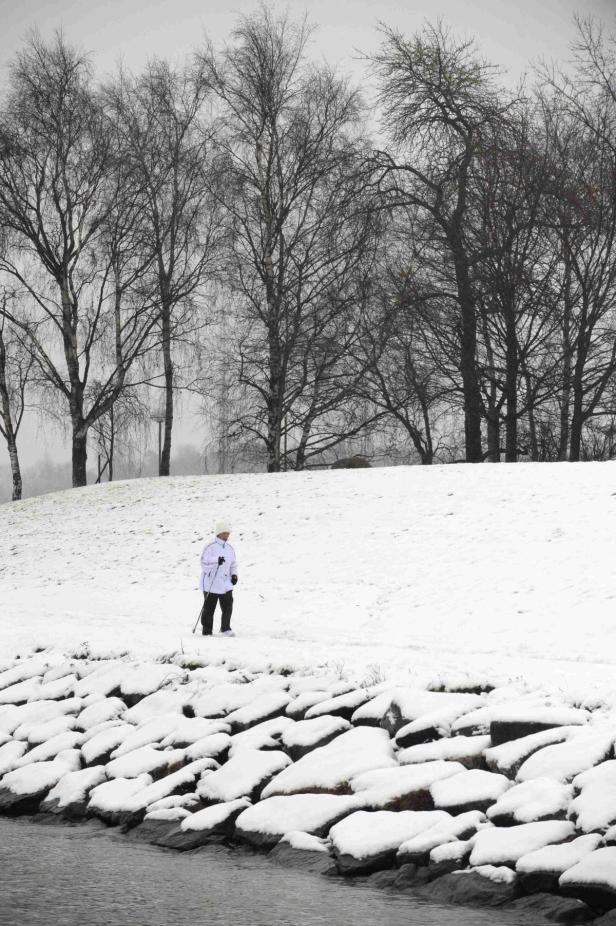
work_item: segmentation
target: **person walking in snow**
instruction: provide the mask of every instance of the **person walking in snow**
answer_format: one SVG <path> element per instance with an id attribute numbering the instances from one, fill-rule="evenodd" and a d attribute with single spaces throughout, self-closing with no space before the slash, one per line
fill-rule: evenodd
<path id="1" fill-rule="evenodd" d="M 201 572 L 200 587 L 204 594 L 204 602 L 201 613 L 202 635 L 212 635 L 214 615 L 217 603 L 221 605 L 221 634 L 228 636 L 234 635 L 230 625 L 233 608 L 233 589 L 238 580 L 236 555 L 232 546 L 227 542 L 232 528 L 227 521 L 221 520 L 216 524 L 214 540 L 205 545 L 201 554 Z"/>

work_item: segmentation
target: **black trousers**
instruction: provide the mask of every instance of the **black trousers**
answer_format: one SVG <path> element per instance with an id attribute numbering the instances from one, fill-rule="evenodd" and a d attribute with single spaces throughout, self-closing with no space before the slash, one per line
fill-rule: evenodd
<path id="1" fill-rule="evenodd" d="M 230 624 L 233 607 L 233 594 L 231 590 L 223 594 L 204 593 L 204 603 L 201 614 L 202 630 L 203 634 L 207 635 L 212 634 L 214 614 L 217 603 L 220 602 L 221 612 L 221 633 L 230 629 Z"/>

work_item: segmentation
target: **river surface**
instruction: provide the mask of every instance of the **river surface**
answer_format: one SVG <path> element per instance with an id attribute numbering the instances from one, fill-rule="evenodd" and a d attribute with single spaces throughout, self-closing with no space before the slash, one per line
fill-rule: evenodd
<path id="1" fill-rule="evenodd" d="M 278 865 L 262 856 L 215 846 L 181 854 L 129 840 L 117 832 L 92 825 L 48 825 L 27 820 L 0 818 L 0 925 L 7 926 L 179 926 L 329 926 L 494 926 L 523 924 L 530 921 L 497 911 L 419 904 L 407 894 L 397 895 L 365 884 L 345 882 Z"/>

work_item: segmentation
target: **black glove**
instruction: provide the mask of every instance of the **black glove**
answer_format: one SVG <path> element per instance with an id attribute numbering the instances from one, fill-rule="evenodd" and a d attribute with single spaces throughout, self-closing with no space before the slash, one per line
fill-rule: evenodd
<path id="1" fill-rule="evenodd" d="M 219 556 L 218 561 L 218 566 L 220 566 L 225 562 L 225 558 L 223 556 Z"/>
<path id="2" fill-rule="evenodd" d="M 238 580 L 238 576 L 236 575 L 232 575 L 231 578 L 231 582 L 234 587 L 236 585 Z"/>

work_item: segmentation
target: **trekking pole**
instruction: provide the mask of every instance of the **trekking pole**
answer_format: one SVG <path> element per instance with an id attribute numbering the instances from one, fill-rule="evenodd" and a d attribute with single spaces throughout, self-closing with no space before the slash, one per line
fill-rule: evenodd
<path id="1" fill-rule="evenodd" d="M 202 616 L 204 608 L 210 593 L 220 565 L 220 562 L 216 567 L 213 577 L 208 590 L 204 598 L 204 601 L 199 613 L 198 617 L 192 632 L 194 634 Z"/>

